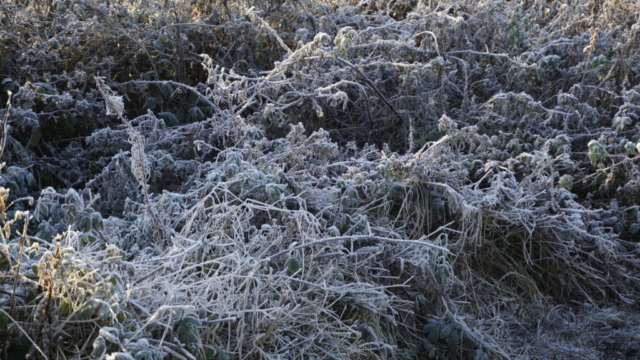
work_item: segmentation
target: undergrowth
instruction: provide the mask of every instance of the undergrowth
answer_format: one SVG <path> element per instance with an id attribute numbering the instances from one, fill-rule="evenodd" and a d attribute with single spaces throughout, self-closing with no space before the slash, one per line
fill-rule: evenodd
<path id="1" fill-rule="evenodd" d="M 11 0 L 0 4 L 0 79 L 4 109 L 1 113 L 0 243 L 0 357 L 10 359 L 462 359 L 637 358 L 640 210 L 639 134 L 640 84 L 638 37 L 640 6 L 629 0 L 604 1 L 346 1 L 115 1 L 81 0 L 51 1 Z"/>

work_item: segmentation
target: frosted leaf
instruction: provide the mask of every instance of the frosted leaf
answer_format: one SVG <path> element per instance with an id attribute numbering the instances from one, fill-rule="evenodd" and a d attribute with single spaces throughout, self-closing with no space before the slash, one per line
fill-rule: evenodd
<path id="1" fill-rule="evenodd" d="M 117 96 L 105 83 L 102 77 L 96 77 L 96 83 L 99 91 L 104 98 L 107 110 L 106 115 L 112 115 L 114 114 L 121 118 L 124 114 L 124 104 L 122 96 Z"/>

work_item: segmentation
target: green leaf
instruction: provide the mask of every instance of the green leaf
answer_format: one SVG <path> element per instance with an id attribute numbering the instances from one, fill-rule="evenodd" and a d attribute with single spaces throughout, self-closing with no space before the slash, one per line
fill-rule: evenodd
<path id="1" fill-rule="evenodd" d="M 204 349 L 204 354 L 205 360 L 226 360 L 227 358 L 226 354 L 223 349 L 219 346 L 215 345 L 210 345 L 212 346 L 205 346 Z"/>
<path id="2" fill-rule="evenodd" d="M 71 127 L 75 126 L 77 123 L 77 119 L 71 114 L 65 114 L 62 116 L 65 122 L 65 124 Z"/>
<path id="3" fill-rule="evenodd" d="M 67 302 L 61 299 L 58 308 L 59 312 L 64 316 L 68 315 L 70 313 L 71 309 L 71 305 Z"/>
<path id="4" fill-rule="evenodd" d="M 31 148 L 39 144 L 41 139 L 41 135 L 42 133 L 40 127 L 33 132 L 27 145 L 27 147 Z"/>
<path id="5" fill-rule="evenodd" d="M 445 324 L 440 331 L 440 338 L 443 339 L 447 339 L 452 333 L 454 329 L 454 325 L 452 324 Z"/>
<path id="6" fill-rule="evenodd" d="M 142 74 L 141 74 L 140 78 L 143 80 L 151 80 L 155 78 L 155 72 L 153 71 L 149 71 Z"/>
<path id="7" fill-rule="evenodd" d="M 286 261 L 285 266 L 289 275 L 291 275 L 297 272 L 300 268 L 300 264 L 298 260 L 294 258 L 291 258 Z"/>
<path id="8" fill-rule="evenodd" d="M 156 63 L 162 67 L 164 68 L 171 69 L 175 69 L 174 64 L 170 61 L 167 59 L 159 59 Z"/>
<path id="9" fill-rule="evenodd" d="M 179 125 L 179 121 L 178 117 L 174 114 L 170 112 L 163 112 L 158 114 L 159 117 L 164 120 L 166 125 L 169 126 L 174 126 Z"/>
<path id="10" fill-rule="evenodd" d="M 83 216 L 80 220 L 78 224 L 78 228 L 83 232 L 88 232 L 91 230 L 92 226 L 92 222 L 90 217 L 88 216 Z"/>
<path id="11" fill-rule="evenodd" d="M 194 316 L 189 315 L 189 316 L 184 317 L 181 321 L 179 326 L 185 326 L 183 327 L 192 326 L 202 326 L 202 324 L 201 320 Z"/>
<path id="12" fill-rule="evenodd" d="M 118 336 L 119 332 L 119 330 L 115 328 L 111 327 L 104 327 L 99 330 L 99 336 L 103 338 L 107 341 L 111 343 L 118 344 L 120 343 L 120 340 Z"/>
<path id="13" fill-rule="evenodd" d="M 197 121 L 201 120 L 205 118 L 205 116 L 201 109 L 195 105 L 188 110 L 188 115 L 191 121 Z"/>
<path id="14" fill-rule="evenodd" d="M 7 314 L 3 311 L 0 311 L 0 331 L 2 331 L 6 330 L 8 323 L 8 318 Z"/>
<path id="15" fill-rule="evenodd" d="M 178 331 L 180 335 L 179 339 L 182 344 L 190 344 L 196 342 L 198 338 L 196 331 L 193 328 L 197 326 L 201 326 L 202 322 L 197 318 L 191 315 L 189 315 L 182 319 L 178 327 Z"/>
<path id="16" fill-rule="evenodd" d="M 134 360 L 136 359 L 127 353 L 120 352 L 110 353 L 110 357 L 113 357 L 114 360 Z"/>
<path id="17" fill-rule="evenodd" d="M 96 307 L 95 307 L 93 302 L 90 300 L 83 304 L 79 311 L 72 316 L 75 320 L 89 320 L 91 317 L 96 311 Z"/>
<path id="18" fill-rule="evenodd" d="M 101 214 L 97 212 L 93 212 L 90 216 L 91 222 L 91 227 L 95 229 L 102 229 L 103 225 Z"/>
<path id="19" fill-rule="evenodd" d="M 452 346 L 452 347 L 457 345 L 460 340 L 460 334 L 455 328 L 446 339 L 448 345 Z"/>
<path id="20" fill-rule="evenodd" d="M 9 91 L 13 92 L 17 85 L 16 84 L 11 78 L 5 78 L 2 82 L 4 92 Z"/>
<path id="21" fill-rule="evenodd" d="M 434 319 L 430 319 L 428 324 L 424 326 L 423 330 L 427 333 L 428 337 L 428 341 L 432 344 L 436 342 L 439 339 L 440 335 L 440 324 Z"/>
<path id="22" fill-rule="evenodd" d="M 149 97 L 145 100 L 145 102 L 143 106 L 148 109 L 152 110 L 156 108 L 158 105 L 162 105 L 163 103 L 163 98 Z"/>
<path id="23" fill-rule="evenodd" d="M 160 91 L 162 95 L 166 98 L 170 97 L 173 94 L 174 90 L 171 84 L 169 83 L 165 83 L 160 87 Z"/>
<path id="24" fill-rule="evenodd" d="M 428 301 L 426 297 L 422 294 L 418 294 L 415 298 L 414 302 L 415 308 L 416 313 L 423 313 Z"/>
<path id="25" fill-rule="evenodd" d="M 103 357 L 106 351 L 106 343 L 104 338 L 100 337 L 97 337 L 93 343 L 93 350 L 91 354 L 91 356 L 95 359 L 99 359 Z"/>
<path id="26" fill-rule="evenodd" d="M 629 232 L 633 235 L 637 234 L 640 230 L 640 225 L 639 223 L 635 223 L 629 226 Z"/>
<path id="27" fill-rule="evenodd" d="M 31 109 L 34 105 L 33 101 L 29 100 L 27 101 L 26 101 L 22 104 L 22 108 L 25 110 L 27 110 Z"/>

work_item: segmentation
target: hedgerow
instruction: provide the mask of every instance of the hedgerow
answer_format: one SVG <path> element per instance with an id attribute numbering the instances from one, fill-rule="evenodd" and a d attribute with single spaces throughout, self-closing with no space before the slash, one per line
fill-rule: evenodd
<path id="1" fill-rule="evenodd" d="M 49 1 L 11 0 L 0 4 L 0 83 L 3 89 L 1 118 L 0 237 L 0 332 L 2 357 L 10 359 L 352 359 L 635 358 L 640 350 L 634 340 L 638 327 L 640 201 L 639 134 L 640 84 L 638 30 L 640 6 L 629 0 L 605 1 L 347 1 L 115 1 L 81 0 Z"/>

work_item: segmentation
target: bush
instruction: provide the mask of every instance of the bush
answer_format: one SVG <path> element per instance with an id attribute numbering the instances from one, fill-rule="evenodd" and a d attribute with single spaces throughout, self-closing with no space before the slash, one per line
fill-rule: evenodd
<path id="1" fill-rule="evenodd" d="M 0 82 L 3 92 L 0 195 L 1 248 L 0 331 L 2 358 L 186 359 L 261 358 L 429 359 L 550 358 L 567 356 L 631 358 L 639 351 L 630 337 L 639 328 L 637 235 L 640 230 L 638 110 L 640 106 L 637 39 L 639 6 L 631 1 L 562 4 L 539 1 L 331 1 L 170 1 L 156 2 L 78 0 L 39 3 L 15 0 L 0 4 Z"/>

